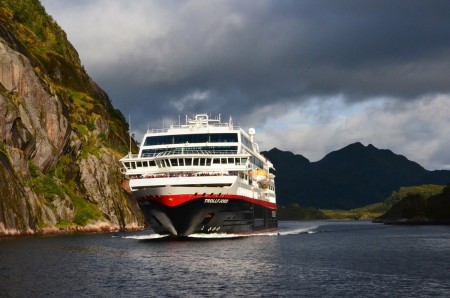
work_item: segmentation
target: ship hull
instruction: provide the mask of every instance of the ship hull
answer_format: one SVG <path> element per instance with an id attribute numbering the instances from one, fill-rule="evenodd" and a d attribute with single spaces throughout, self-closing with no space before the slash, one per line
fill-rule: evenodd
<path id="1" fill-rule="evenodd" d="M 150 196 L 138 197 L 139 205 L 148 223 L 155 232 L 159 234 L 167 234 L 179 236 L 187 236 L 194 233 L 206 233 L 246 234 L 259 233 L 266 231 L 272 231 L 277 229 L 276 209 L 276 205 L 265 202 L 259 202 L 253 199 L 235 195 L 210 196 L 204 195 Z"/>

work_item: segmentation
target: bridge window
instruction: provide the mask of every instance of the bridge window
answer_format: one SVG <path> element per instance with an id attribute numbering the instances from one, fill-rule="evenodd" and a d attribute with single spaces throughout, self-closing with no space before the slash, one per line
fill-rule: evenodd
<path id="1" fill-rule="evenodd" d="M 147 137 L 144 143 L 144 146 L 162 145 L 175 144 L 198 143 L 223 143 L 238 142 L 238 137 L 237 133 L 210 133 L 208 134 L 195 134 L 175 135 L 155 136 L 151 136 Z"/>

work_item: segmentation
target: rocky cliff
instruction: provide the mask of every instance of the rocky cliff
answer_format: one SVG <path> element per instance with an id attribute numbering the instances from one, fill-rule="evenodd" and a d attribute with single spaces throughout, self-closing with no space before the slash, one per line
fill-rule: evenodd
<path id="1" fill-rule="evenodd" d="M 127 151 L 128 125 L 120 111 L 114 109 L 106 93 L 97 86 L 86 73 L 80 62 L 77 52 L 67 40 L 64 32 L 46 13 L 39 1 L 35 0 L 22 1 L 0 1 L 0 235 L 46 233 L 44 232 L 134 229 L 141 227 L 143 222 L 142 216 L 136 204 L 121 187 L 123 177 L 120 173 L 118 158 Z"/>

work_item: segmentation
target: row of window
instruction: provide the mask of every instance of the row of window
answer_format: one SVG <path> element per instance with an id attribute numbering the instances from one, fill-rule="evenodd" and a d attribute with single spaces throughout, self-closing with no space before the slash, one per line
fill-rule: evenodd
<path id="1" fill-rule="evenodd" d="M 209 133 L 207 134 L 195 134 L 173 135 L 155 136 L 151 136 L 147 137 L 144 143 L 144 146 L 163 145 L 174 144 L 197 143 L 219 143 L 238 142 L 238 133 Z"/>
<path id="2" fill-rule="evenodd" d="M 245 165 L 247 161 L 247 158 L 169 158 L 171 159 L 156 160 L 129 162 L 124 162 L 124 166 L 128 169 L 133 169 L 151 167 L 166 167 L 189 166 L 200 166 L 223 165 Z"/>
<path id="3" fill-rule="evenodd" d="M 224 154 L 237 153 L 237 146 L 198 146 L 196 147 L 189 147 L 183 148 L 179 147 L 175 148 L 169 148 L 147 149 L 143 149 L 141 153 L 141 157 L 146 157 L 153 156 L 156 154 L 164 152 L 172 152 L 172 154 L 183 154 L 181 153 L 192 154 L 197 152 L 201 153 L 205 153 L 203 151 L 210 154 Z"/>

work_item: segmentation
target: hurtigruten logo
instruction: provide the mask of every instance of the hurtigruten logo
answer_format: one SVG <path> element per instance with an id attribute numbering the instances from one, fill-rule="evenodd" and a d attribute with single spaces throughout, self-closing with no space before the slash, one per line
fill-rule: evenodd
<path id="1" fill-rule="evenodd" d="M 228 199 L 205 199 L 204 203 L 219 204 L 224 204 L 228 203 Z"/>

